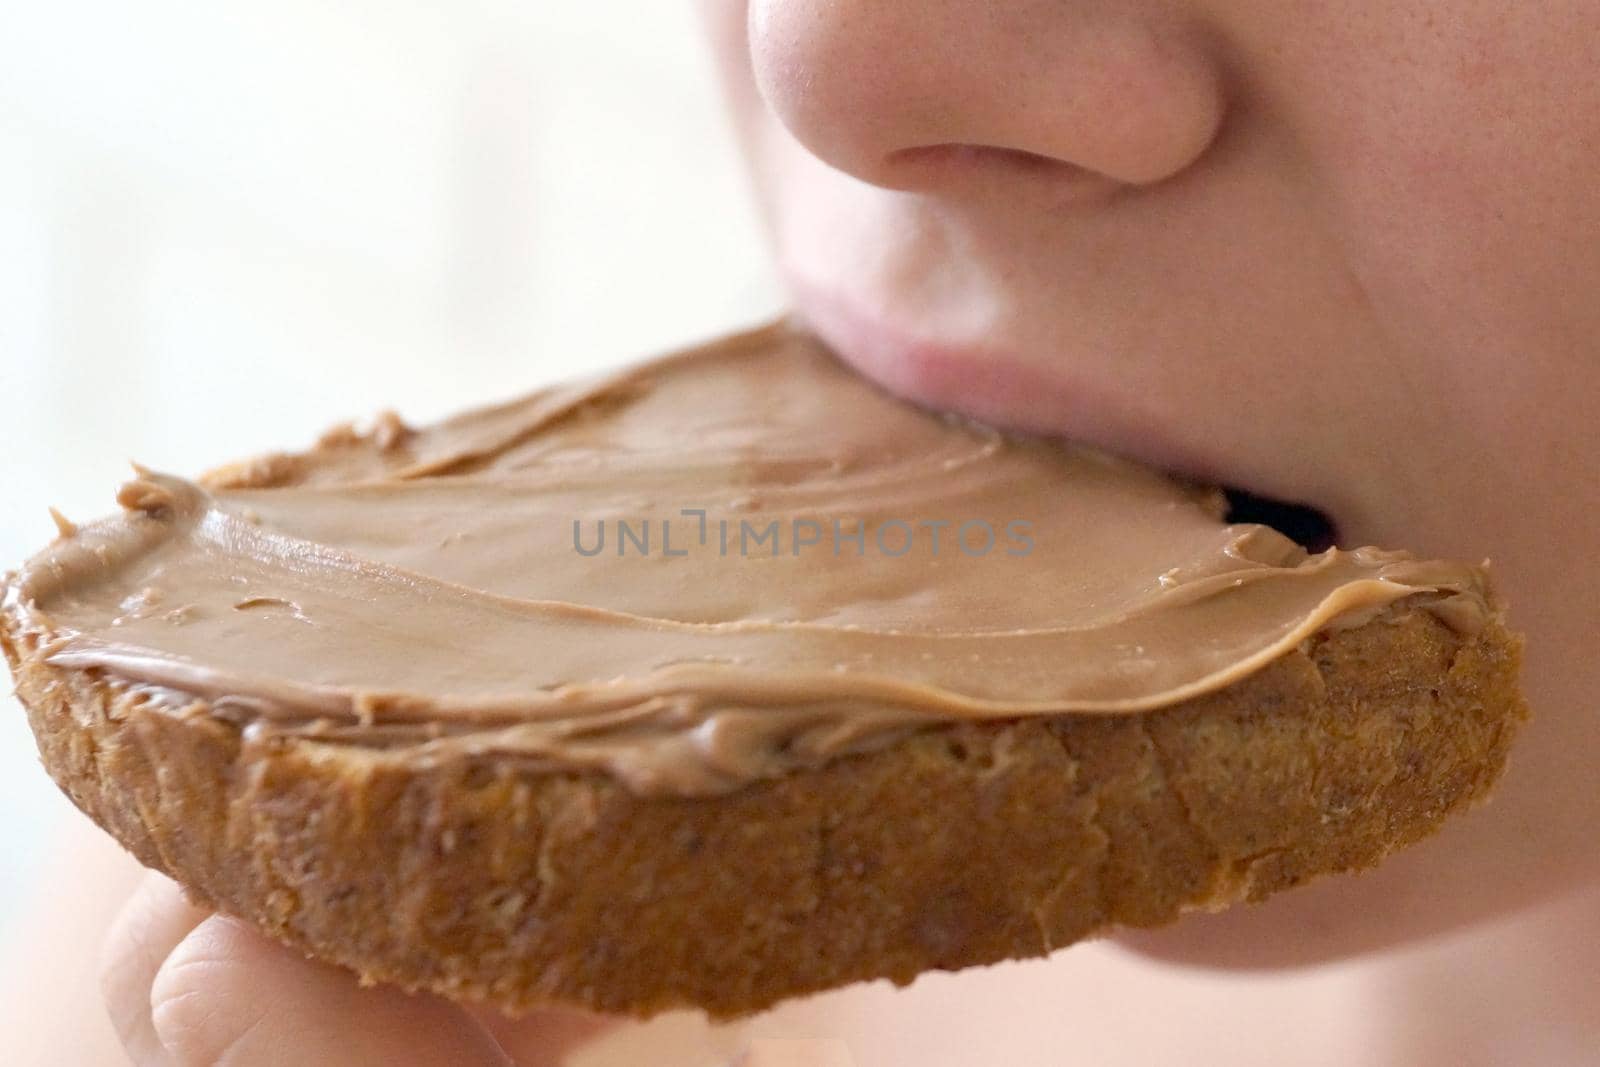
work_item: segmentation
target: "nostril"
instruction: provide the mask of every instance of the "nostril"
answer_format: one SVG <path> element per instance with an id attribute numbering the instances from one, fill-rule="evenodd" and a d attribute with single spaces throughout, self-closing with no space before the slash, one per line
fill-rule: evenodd
<path id="1" fill-rule="evenodd" d="M 1285 502 L 1256 495 L 1240 489 L 1228 488 L 1224 490 L 1228 505 L 1224 520 L 1230 523 L 1258 523 L 1272 528 L 1314 553 L 1335 547 L 1339 539 L 1337 526 L 1325 513 L 1311 506 Z"/>
<path id="2" fill-rule="evenodd" d="M 1043 187 L 1086 195 L 1123 184 L 1086 167 L 1064 159 L 1010 147 L 963 143 L 941 143 L 898 149 L 887 155 L 882 173 L 873 176 L 878 183 L 892 188 L 957 190 L 983 188 L 985 180 L 1040 183 Z"/>
<path id="3" fill-rule="evenodd" d="M 985 145 L 951 143 L 920 146 L 895 150 L 889 157 L 891 164 L 903 164 L 937 166 L 1004 166 L 1039 171 L 1068 171 L 1085 172 L 1084 168 L 1068 162 L 1025 150 Z"/>

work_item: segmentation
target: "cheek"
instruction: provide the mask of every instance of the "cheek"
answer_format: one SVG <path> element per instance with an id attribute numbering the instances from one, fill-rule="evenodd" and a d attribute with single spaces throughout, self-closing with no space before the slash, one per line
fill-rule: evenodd
<path id="1" fill-rule="evenodd" d="M 1599 384 L 1595 345 L 1600 325 L 1600 185 L 1593 178 L 1600 168 L 1600 9 L 1591 4 L 1516 18 L 1468 5 L 1448 23 L 1419 15 L 1403 33 L 1366 36 L 1358 25 L 1346 39 L 1319 52 L 1336 58 L 1304 69 L 1306 78 L 1333 89 L 1320 100 L 1322 115 L 1302 118 L 1336 240 L 1388 334 L 1418 359 L 1416 370 L 1460 405 L 1492 423 L 1514 407 L 1538 407 L 1572 374 Z"/>

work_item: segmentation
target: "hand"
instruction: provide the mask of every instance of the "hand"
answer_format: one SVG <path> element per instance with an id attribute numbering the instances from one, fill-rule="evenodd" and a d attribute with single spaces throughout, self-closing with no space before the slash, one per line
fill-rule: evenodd
<path id="1" fill-rule="evenodd" d="M 240 921 L 193 907 L 173 881 L 151 873 L 125 906 L 108 933 L 102 964 L 102 990 L 115 1028 L 136 1067 L 302 1067 L 309 1064 L 336 1067 L 555 1067 L 572 1050 L 615 1025 L 602 1017 L 575 1011 L 546 1010 L 513 1021 L 488 1009 L 466 1008 L 430 995 L 412 995 L 391 987 L 362 988 L 347 971 L 315 961 L 268 939 Z"/>

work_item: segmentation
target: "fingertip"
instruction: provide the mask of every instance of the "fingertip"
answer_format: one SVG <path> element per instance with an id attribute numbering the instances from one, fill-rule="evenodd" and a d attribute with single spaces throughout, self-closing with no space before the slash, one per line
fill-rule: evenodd
<path id="1" fill-rule="evenodd" d="M 174 882 L 155 872 L 148 872 L 113 919 L 100 946 L 98 969 L 100 990 L 105 1008 L 119 1039 L 137 1064 L 164 1063 L 165 1056 L 151 1023 L 149 991 L 155 976 L 174 947 L 208 916 L 208 910 L 193 905 Z"/>
<path id="2" fill-rule="evenodd" d="M 102 982 L 111 981 L 113 974 L 154 959 L 148 978 L 170 950 L 212 912 L 192 903 L 178 885 L 158 871 L 146 871 L 107 929 L 100 948 Z"/>
<path id="3" fill-rule="evenodd" d="M 221 1060 L 255 1024 L 244 1017 L 251 1011 L 251 998 L 239 996 L 246 961 L 236 950 L 230 920 L 216 915 L 196 926 L 171 952 L 153 976 L 147 991 L 147 1004 L 156 1037 L 178 1064 L 200 1063 L 213 1064 Z"/>

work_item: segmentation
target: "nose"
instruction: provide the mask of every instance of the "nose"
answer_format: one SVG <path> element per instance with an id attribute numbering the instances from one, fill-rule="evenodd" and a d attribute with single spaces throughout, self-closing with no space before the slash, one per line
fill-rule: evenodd
<path id="1" fill-rule="evenodd" d="M 1171 178 L 1193 165 L 1214 141 L 1225 112 L 1221 74 L 1198 29 L 1173 12 L 1175 5 L 1135 0 L 749 0 L 749 30 L 753 67 L 763 96 L 795 137 L 822 160 L 867 182 L 895 189 L 935 192 L 994 173 L 1075 172 L 1117 185 L 1146 186 Z"/>

